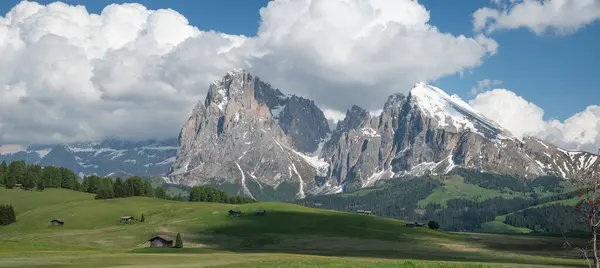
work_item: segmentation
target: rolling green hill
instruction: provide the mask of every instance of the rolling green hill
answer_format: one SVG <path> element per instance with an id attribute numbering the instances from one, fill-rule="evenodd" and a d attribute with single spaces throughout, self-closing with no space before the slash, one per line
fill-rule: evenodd
<path id="1" fill-rule="evenodd" d="M 578 256 L 576 252 L 569 252 L 562 248 L 562 238 L 509 236 L 485 234 L 460 234 L 406 227 L 402 221 L 386 218 L 311 208 L 285 203 L 255 203 L 243 205 L 181 202 L 142 197 L 122 198 L 110 200 L 94 200 L 94 195 L 62 189 L 47 189 L 43 192 L 0 188 L 0 203 L 11 203 L 17 212 L 17 223 L 0 227 L 0 267 L 56 266 L 65 267 L 98 267 L 136 265 L 140 267 L 164 267 L 177 263 L 178 267 L 218 266 L 229 267 L 404 267 L 456 267 L 455 262 L 470 262 L 472 267 L 487 267 L 494 263 L 506 265 L 562 265 L 569 266 L 585 264 L 581 259 L 556 258 L 552 256 Z M 182 233 L 185 249 L 149 249 L 146 241 L 154 234 L 174 235 Z M 140 217 L 143 213 L 147 222 L 119 223 L 119 217 L 129 215 Z M 243 213 L 243 217 L 231 218 L 227 216 L 228 209 L 240 209 Z M 49 223 L 54 217 L 66 221 L 64 226 L 52 227 Z M 253 213 L 257 209 L 267 209 L 267 216 L 258 216 Z"/>

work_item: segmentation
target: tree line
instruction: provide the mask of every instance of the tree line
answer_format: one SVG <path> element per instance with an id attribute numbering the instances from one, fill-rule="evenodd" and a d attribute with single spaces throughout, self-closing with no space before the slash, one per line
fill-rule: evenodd
<path id="1" fill-rule="evenodd" d="M 181 193 L 172 196 L 168 194 L 164 187 L 160 185 L 154 188 L 150 182 L 138 176 L 130 177 L 126 179 L 117 178 L 113 180 L 112 178 L 104 178 L 94 175 L 85 176 L 80 184 L 77 175 L 69 169 L 62 167 L 47 166 L 43 167 L 39 165 L 35 164 L 26 165 L 25 161 L 13 161 L 8 164 L 4 160 L 0 164 L 0 184 L 9 189 L 19 186 L 27 190 L 35 189 L 42 191 L 46 188 L 61 188 L 85 192 L 95 194 L 95 199 L 108 199 L 138 196 L 159 198 L 168 200 L 185 201 L 184 197 Z M 194 202 L 213 202 L 239 204 L 245 203 L 256 202 L 254 199 L 242 196 L 228 196 L 226 192 L 221 191 L 213 187 L 205 186 L 192 187 L 189 191 L 189 201 Z"/>
<path id="2" fill-rule="evenodd" d="M 9 189 L 16 187 L 18 185 L 27 190 L 31 190 L 36 189 L 42 191 L 47 187 L 50 188 L 62 188 L 74 190 L 81 190 L 81 185 L 77 179 L 77 175 L 69 169 L 62 167 L 47 166 L 43 167 L 36 164 L 26 165 L 24 161 L 13 161 L 8 164 L 3 160 L 0 164 L 0 184 Z"/>
<path id="3" fill-rule="evenodd" d="M 561 233 L 582 232 L 589 231 L 589 227 L 586 224 L 587 219 L 582 217 L 572 206 L 561 204 L 553 204 L 548 206 L 526 209 L 506 216 L 504 223 L 517 227 L 528 228 L 534 232 L 557 233 Z"/>
<path id="4" fill-rule="evenodd" d="M 189 202 L 211 202 L 224 203 L 237 204 L 252 203 L 257 202 L 256 200 L 248 197 L 242 196 L 230 196 L 225 192 L 217 189 L 213 187 L 205 186 L 196 186 L 191 189 L 189 196 Z"/>
<path id="5" fill-rule="evenodd" d="M 8 225 L 16 222 L 16 215 L 12 205 L 2 204 L 0 204 L 0 226 Z"/>

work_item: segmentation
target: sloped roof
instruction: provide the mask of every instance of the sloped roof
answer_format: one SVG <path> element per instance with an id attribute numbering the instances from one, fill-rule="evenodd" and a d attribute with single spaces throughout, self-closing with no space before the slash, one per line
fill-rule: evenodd
<path id="1" fill-rule="evenodd" d="M 173 240 L 170 236 L 164 235 L 156 235 L 154 236 L 150 239 L 147 241 L 152 241 L 158 239 L 164 240 L 164 241 L 168 242 L 172 242 Z"/>

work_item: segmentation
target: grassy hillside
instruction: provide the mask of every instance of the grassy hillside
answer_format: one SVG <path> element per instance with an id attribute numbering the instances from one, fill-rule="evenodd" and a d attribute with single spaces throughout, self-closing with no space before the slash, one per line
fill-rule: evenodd
<path id="1" fill-rule="evenodd" d="M 284 203 L 257 203 L 240 205 L 180 202 L 138 197 L 108 200 L 94 200 L 93 195 L 61 189 L 48 189 L 43 192 L 0 189 L 0 203 L 12 203 L 17 213 L 17 224 L 0 227 L 0 267 L 18 267 L 38 265 L 69 267 L 101 267 L 134 264 L 144 267 L 151 264 L 163 267 L 176 263 L 182 267 L 214 266 L 233 267 L 263 267 L 267 266 L 290 267 L 421 267 L 455 267 L 454 262 L 485 262 L 485 266 L 474 264 L 470 267 L 486 267 L 489 263 L 529 265 L 552 265 L 559 264 L 568 266 L 584 264 L 581 260 L 553 257 L 578 253 L 565 251 L 562 247 L 562 238 L 532 237 L 525 238 L 497 235 L 444 233 L 423 228 L 410 228 L 400 221 L 386 218 L 310 208 Z M 146 240 L 157 233 L 172 235 L 182 233 L 185 249 L 148 249 Z M 121 216 L 130 215 L 138 217 L 145 214 L 146 223 L 123 224 L 118 221 Z M 244 215 L 238 218 L 228 218 L 228 209 L 240 209 Z M 65 220 L 65 226 L 49 227 L 49 221 L 54 218 Z M 258 208 L 267 210 L 267 216 L 257 216 L 252 213 Z M 437 261 L 430 264 L 422 260 Z"/>

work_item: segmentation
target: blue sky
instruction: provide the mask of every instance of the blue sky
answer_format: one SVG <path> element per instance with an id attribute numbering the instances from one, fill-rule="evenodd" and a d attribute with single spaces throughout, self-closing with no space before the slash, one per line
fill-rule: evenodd
<path id="1" fill-rule="evenodd" d="M 504 81 L 499 87 L 507 88 L 544 109 L 546 113 L 544 119 L 556 119 L 563 120 L 591 105 L 600 104 L 600 86 L 597 80 L 600 69 L 598 65 L 600 61 L 600 23 L 596 23 L 565 37 L 548 34 L 540 37 L 525 29 L 508 30 L 495 32 L 489 35 L 500 44 L 498 54 L 485 60 L 483 65 L 464 74 L 445 77 L 434 83 L 450 94 L 457 94 L 467 101 L 474 96 L 468 91 L 480 80 L 487 79 Z M 84 4 L 90 13 L 99 13 L 107 5 L 114 3 L 138 2 L 151 9 L 171 8 L 185 16 L 191 24 L 202 30 L 213 30 L 230 34 L 240 34 L 248 36 L 255 36 L 260 22 L 259 9 L 267 5 L 268 0 L 168 0 L 109 1 L 97 0 L 68 0 L 63 2 L 71 4 Z M 430 23 L 442 31 L 458 35 L 474 36 L 471 13 L 488 4 L 488 0 L 459 1 L 421 0 L 420 2 L 430 11 Z M 19 2 L 18 0 L 5 0 L 0 3 L 0 11 L 3 15 Z M 41 4 L 47 4 L 55 1 L 42 0 L 37 2 Z"/>
<path id="2" fill-rule="evenodd" d="M 429 39 L 418 40 L 421 33 L 414 35 L 409 32 L 406 39 L 401 35 L 389 44 L 404 46 L 408 49 L 415 49 L 416 57 L 431 58 L 428 53 L 436 53 L 434 57 L 443 57 L 443 64 L 423 65 L 416 66 L 425 69 L 411 70 L 412 66 L 404 65 L 407 58 L 400 54 L 394 55 L 396 48 L 390 46 L 374 44 L 375 58 L 370 58 L 369 49 L 364 47 L 366 43 L 358 44 L 361 49 L 359 58 L 371 72 L 379 68 L 379 64 L 392 67 L 380 73 L 368 73 L 366 79 L 357 79 L 358 89 L 343 83 L 344 78 L 360 75 L 361 69 L 355 65 L 329 81 L 321 81 L 323 72 L 329 72 L 344 60 L 338 61 L 337 55 L 332 55 L 329 62 L 320 66 L 319 50 L 333 52 L 331 45 L 334 44 L 336 50 L 339 40 L 349 37 L 343 33 L 328 42 L 313 45 L 316 51 L 301 51 L 307 46 L 312 46 L 314 41 L 321 41 L 329 36 L 312 37 L 314 29 L 303 24 L 298 35 L 286 33 L 288 39 L 310 37 L 301 40 L 296 46 L 293 42 L 267 44 L 276 51 L 273 57 L 254 62 L 254 66 L 261 65 L 258 72 L 274 72 L 267 80 L 285 91 L 309 96 L 317 101 L 324 100 L 326 117 L 336 118 L 349 103 L 327 107 L 328 104 L 338 101 L 337 96 L 344 96 L 346 102 L 359 102 L 365 100 L 365 94 L 372 93 L 364 87 L 371 82 L 368 77 L 382 78 L 385 89 L 374 89 L 377 93 L 368 96 L 376 102 L 357 104 L 369 106 L 368 109 L 377 109 L 388 94 L 390 86 L 395 88 L 395 81 L 405 82 L 414 80 L 416 76 L 439 77 L 440 72 L 457 70 L 461 67 L 470 66 L 482 56 L 483 64 L 459 74 L 445 76 L 432 83 L 450 94 L 457 94 L 467 101 L 475 98 L 476 94 L 471 93 L 471 89 L 480 81 L 485 79 L 502 81 L 502 83 L 485 89 L 505 88 L 523 99 L 502 92 L 491 94 L 477 103 L 475 108 L 513 132 L 526 133 L 545 138 L 553 133 L 560 133 L 555 139 L 557 143 L 578 144 L 569 148 L 579 148 L 581 144 L 596 144 L 600 147 L 600 108 L 594 105 L 600 105 L 600 87 L 596 81 L 600 70 L 600 53 L 598 49 L 600 41 L 600 4 L 587 0 L 588 6 L 574 10 L 564 9 L 557 12 L 564 12 L 560 16 L 547 12 L 543 18 L 534 18 L 538 21 L 549 21 L 549 27 L 563 27 L 574 22 L 579 25 L 586 25 L 564 34 L 550 31 L 537 35 L 531 25 L 526 25 L 530 20 L 516 17 L 496 18 L 495 26 L 502 29 L 486 32 L 493 27 L 486 24 L 483 33 L 489 38 L 493 39 L 499 46 L 495 55 L 489 55 L 490 51 L 475 51 L 483 49 L 482 43 L 454 45 L 460 35 L 466 36 L 469 42 L 475 42 L 478 33 L 474 29 L 474 17 L 485 7 L 493 8 L 497 12 L 506 11 L 505 7 L 494 5 L 490 2 L 499 2 L 508 3 L 508 0 L 484 0 L 460 1 L 438 0 L 419 0 L 430 13 L 428 25 L 433 25 L 442 33 L 448 33 L 451 38 L 445 39 L 439 34 Z M 66 0 L 62 2 L 72 5 L 85 5 L 89 13 L 100 13 L 107 5 L 134 2 L 140 3 L 150 10 L 170 8 L 183 15 L 191 25 L 202 31 L 212 30 L 223 33 L 253 37 L 261 24 L 260 9 L 268 4 L 268 0 L 143 0 L 133 1 L 111 0 Z M 216 75 L 223 72 L 223 66 L 238 65 L 240 61 L 229 61 L 218 56 L 214 54 L 188 62 L 192 66 L 184 66 L 196 72 L 185 74 L 193 77 L 200 75 L 204 80 L 194 87 L 205 87 Z M 294 10 L 269 8 L 269 12 L 280 20 L 269 21 L 269 34 L 280 33 L 286 30 L 282 23 L 302 23 L 312 16 L 323 16 L 316 19 L 329 23 L 327 30 L 336 29 L 335 20 L 345 19 L 343 17 L 331 18 L 336 16 L 335 9 L 293 18 L 287 21 L 286 17 L 276 17 Z M 178 118 L 167 129 L 176 127 L 189 111 L 178 108 L 192 106 L 194 102 L 202 96 L 202 92 L 183 92 L 189 89 L 173 89 L 190 95 L 169 101 L 180 103 L 163 112 L 170 118 Z M 47 26 L 36 23 L 31 26 L 10 25 L 17 31 L 27 31 L 34 27 L 54 27 L 42 31 L 58 31 L 62 22 L 59 14 L 51 14 L 57 21 Z M 415 40 L 419 42 L 426 40 L 439 40 L 442 52 L 434 45 L 423 45 L 422 49 L 403 45 L 401 40 Z M 0 13 L 5 14 L 21 1 L 18 0 L 0 0 Z M 220 40 L 197 40 L 197 49 L 209 48 L 213 50 Z M 294 69 L 280 71 L 278 64 L 288 60 L 304 73 L 298 75 Z M 586 114 L 568 122 L 562 122 L 585 110 Z M 337 88 L 329 93 L 318 95 L 336 83 Z M 316 87 L 311 91 L 304 91 L 290 88 L 295 87 Z M 129 135 L 136 136 L 142 131 L 132 127 Z M 461 54 L 455 57 L 449 52 L 443 52 L 446 47 Z M 547 120 L 561 120 L 558 129 Z M 574 7 L 585 0 L 568 0 Z M 406 92 L 406 82 L 395 92 Z M 31 109 L 14 101 L 15 106 L 27 110 Z M 184 58 L 199 56 L 193 50 Z M 395 79 L 396 73 L 390 72 L 400 67 L 399 78 Z M 38 3 L 46 5 L 55 1 L 39 0 Z M 394 63 L 394 56 L 402 58 L 399 65 Z M 56 127 L 48 124 L 48 133 L 52 133 Z M 219 61 L 219 67 L 210 66 L 212 61 Z M 90 119 L 82 117 L 80 122 L 85 125 Z M 172 25 L 180 30 L 184 29 L 186 25 Z M 407 7 L 416 13 L 420 12 L 413 6 Z M 75 86 L 72 93 L 74 98 L 78 93 Z M 142 128 L 147 125 L 140 121 L 138 126 Z M 310 85 L 302 84 L 308 80 L 314 83 Z M 80 139 L 93 136 L 81 134 Z M 369 14 L 362 14 L 362 19 L 368 18 Z M 409 18 L 400 23 L 411 23 Z M 32 38 L 22 34 L 21 39 Z M 526 101 L 533 103 L 538 107 L 532 107 Z M 132 125 L 123 121 L 123 127 Z M 172 38 L 168 36 L 159 36 L 155 38 Z M 82 133 L 97 133 L 93 131 L 82 131 Z M 312 73 L 311 69 L 323 68 Z M 333 111 L 329 117 L 327 108 Z M 96 128 L 107 129 L 99 124 Z M 107 120 L 107 124 L 111 125 L 113 120 Z M 588 123 L 586 118 L 596 121 Z M 239 57 L 236 51 L 232 57 Z M 108 84 L 113 84 L 121 81 L 112 81 Z M 157 81 L 158 86 L 165 81 Z M 122 128 L 114 128 L 116 133 Z M 547 0 L 543 3 L 549 3 L 554 0 Z M 95 64 L 88 58 L 89 64 Z M 506 109 L 506 113 L 497 113 Z M 63 139 L 75 139 L 75 136 Z M 341 49 L 352 49 L 348 46 Z M 395 12 L 403 12 L 395 8 Z M 86 27 L 87 31 L 95 31 Z M 130 90 L 140 90 L 138 87 Z M 40 139 L 49 135 L 42 135 Z M 390 18 L 377 18 L 385 20 Z"/>

